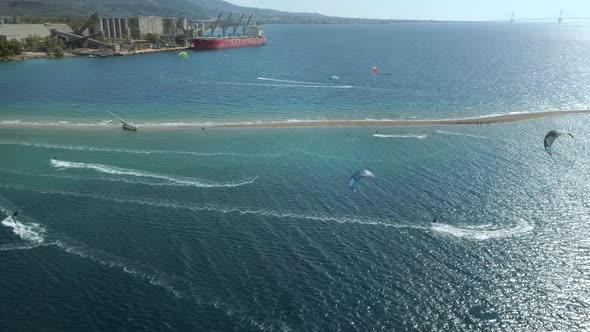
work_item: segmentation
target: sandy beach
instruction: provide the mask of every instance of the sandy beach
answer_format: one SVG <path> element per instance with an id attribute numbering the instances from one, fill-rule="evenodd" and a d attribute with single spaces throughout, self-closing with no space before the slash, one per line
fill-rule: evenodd
<path id="1" fill-rule="evenodd" d="M 240 124 L 227 124 L 212 126 L 219 128 L 263 128 L 286 127 L 327 127 L 350 126 L 417 126 L 440 125 L 473 125 L 514 122 L 544 118 L 578 114 L 589 114 L 590 110 L 571 110 L 569 111 L 554 111 L 504 114 L 478 117 L 474 117 L 451 119 L 420 119 L 378 120 L 338 120 L 287 122 L 246 123 Z"/>
<path id="2" fill-rule="evenodd" d="M 225 123 L 215 123 L 209 122 L 205 123 L 197 122 L 163 123 L 149 123 L 133 122 L 141 130 L 165 130 L 179 128 L 206 128 L 210 129 L 247 128 L 268 128 L 343 127 L 384 126 L 410 126 L 451 125 L 472 125 L 495 124 L 525 121 L 543 118 L 583 114 L 589 114 L 590 110 L 570 110 L 568 111 L 555 111 L 505 114 L 449 119 L 404 119 L 392 120 L 388 119 L 380 120 L 333 120 L 299 121 L 255 122 Z M 108 123 L 72 123 L 65 121 L 45 122 L 29 122 L 17 120 L 0 121 L 0 128 L 58 128 L 75 130 L 80 128 L 89 129 L 109 129 L 121 127 L 117 121 Z"/>

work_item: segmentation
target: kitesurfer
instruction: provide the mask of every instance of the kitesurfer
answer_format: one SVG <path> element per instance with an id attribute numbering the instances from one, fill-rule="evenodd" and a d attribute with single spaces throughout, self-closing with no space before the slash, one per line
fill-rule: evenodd
<path id="1" fill-rule="evenodd" d="M 552 151 L 551 148 L 554 141 L 559 137 L 563 135 L 568 135 L 572 138 L 574 138 L 572 134 L 568 133 L 558 130 L 551 130 L 551 131 L 547 133 L 544 139 L 544 147 L 546 152 L 550 155 L 552 155 Z"/>
<path id="2" fill-rule="evenodd" d="M 349 182 L 349 186 L 356 192 L 355 184 L 360 180 L 366 177 L 370 177 L 374 178 L 375 177 L 373 173 L 371 171 L 367 170 L 362 170 L 355 173 L 350 177 Z"/>

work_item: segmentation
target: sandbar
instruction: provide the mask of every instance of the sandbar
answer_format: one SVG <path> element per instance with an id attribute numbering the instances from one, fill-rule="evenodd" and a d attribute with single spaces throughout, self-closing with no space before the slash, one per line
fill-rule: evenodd
<path id="1" fill-rule="evenodd" d="M 346 127 L 369 126 L 418 126 L 441 125 L 476 125 L 505 123 L 530 120 L 551 117 L 579 114 L 589 114 L 590 110 L 571 110 L 567 111 L 552 111 L 504 114 L 475 117 L 471 117 L 451 119 L 409 119 L 387 120 L 334 120 L 300 121 L 272 122 L 249 123 L 224 124 L 209 126 L 216 128 L 253 128 L 298 127 Z"/>

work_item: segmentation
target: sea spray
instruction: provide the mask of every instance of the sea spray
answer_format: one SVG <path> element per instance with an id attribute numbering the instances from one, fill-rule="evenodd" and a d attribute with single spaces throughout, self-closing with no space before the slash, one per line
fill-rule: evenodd
<path id="1" fill-rule="evenodd" d="M 26 223 L 18 221 L 15 217 L 7 217 L 6 219 L 2 220 L 1 224 L 7 227 L 12 228 L 14 234 L 20 237 L 21 239 L 39 244 L 45 242 L 44 232 L 45 234 L 45 228 L 40 225 L 36 223 Z"/>

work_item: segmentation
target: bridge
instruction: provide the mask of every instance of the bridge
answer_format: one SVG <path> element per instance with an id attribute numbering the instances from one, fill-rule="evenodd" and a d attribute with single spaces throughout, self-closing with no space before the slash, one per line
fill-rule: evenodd
<path id="1" fill-rule="evenodd" d="M 564 15 L 564 11 L 561 9 L 558 16 L 554 17 L 536 18 L 521 18 L 517 17 L 516 13 L 512 11 L 510 18 L 507 20 L 495 20 L 495 22 L 506 22 L 513 23 L 521 21 L 525 22 L 528 21 L 556 21 L 557 23 L 561 23 L 565 20 L 569 21 L 572 20 L 590 20 L 590 17 L 580 17 L 568 16 Z"/>

